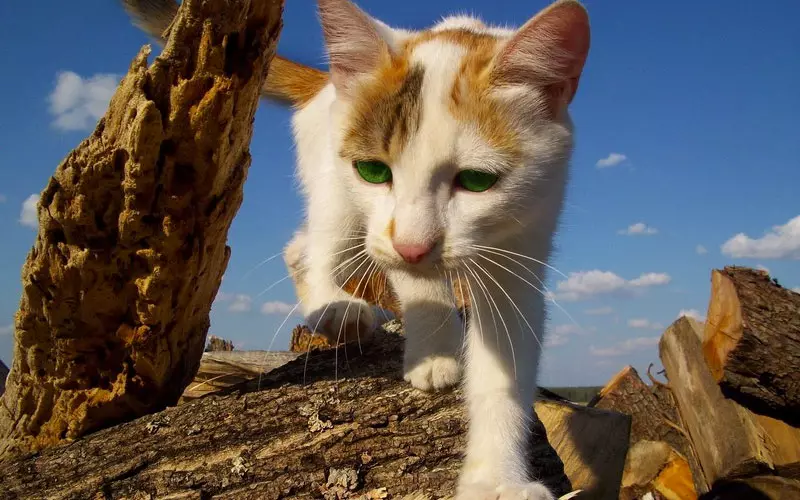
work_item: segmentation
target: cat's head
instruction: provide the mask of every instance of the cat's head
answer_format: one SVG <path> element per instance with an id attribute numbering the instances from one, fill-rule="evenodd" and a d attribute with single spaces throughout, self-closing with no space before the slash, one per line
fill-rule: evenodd
<path id="1" fill-rule="evenodd" d="M 562 0 L 550 5 L 517 29 L 486 27 L 481 21 L 466 17 L 450 17 L 428 30 L 416 32 L 391 28 L 366 14 L 348 0 L 319 0 L 321 19 L 330 61 L 330 73 L 337 97 L 333 107 L 336 154 L 355 201 L 367 219 L 367 250 L 374 259 L 391 268 L 429 269 L 435 264 L 453 268 L 481 252 L 480 246 L 504 246 L 517 237 L 550 238 L 560 212 L 572 143 L 572 133 L 567 108 L 575 93 L 589 48 L 589 24 L 585 9 L 576 1 Z"/>

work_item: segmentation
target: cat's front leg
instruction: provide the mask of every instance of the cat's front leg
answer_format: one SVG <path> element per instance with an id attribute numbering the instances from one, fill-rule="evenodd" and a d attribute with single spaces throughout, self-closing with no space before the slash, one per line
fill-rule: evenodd
<path id="1" fill-rule="evenodd" d="M 429 391 L 441 390 L 454 385 L 459 381 L 461 373 L 459 355 L 463 340 L 463 324 L 456 311 L 451 284 L 440 277 L 410 275 L 403 272 L 389 272 L 389 279 L 402 307 L 405 332 L 404 370 L 404 379 L 420 390 Z"/>
<path id="2" fill-rule="evenodd" d="M 374 265 L 344 221 L 348 219 L 346 210 L 332 203 L 326 207 L 312 206 L 305 235 L 305 295 L 300 299 L 307 326 L 314 331 L 325 335 L 332 344 L 364 339 L 373 333 L 377 326 L 375 309 L 363 299 L 356 298 L 343 290 L 342 286 L 348 279 L 365 277 Z"/>
<path id="3" fill-rule="evenodd" d="M 543 321 L 543 300 L 521 289 L 516 293 L 509 282 L 496 285 L 486 278 L 481 286 L 472 279 L 470 285 L 473 290 L 482 290 L 473 294 L 466 343 L 465 393 L 469 416 L 466 456 L 459 480 L 457 500 L 519 499 L 538 500 L 552 500 L 554 496 L 544 484 L 531 480 L 528 459 L 528 452 L 533 404 L 536 391 L 536 381 Z M 515 308 L 509 297 L 515 302 Z"/>

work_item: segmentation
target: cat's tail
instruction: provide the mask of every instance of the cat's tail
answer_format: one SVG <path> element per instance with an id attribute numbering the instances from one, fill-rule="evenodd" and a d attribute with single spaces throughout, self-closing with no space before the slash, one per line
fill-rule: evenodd
<path id="1" fill-rule="evenodd" d="M 262 90 L 262 94 L 269 99 L 299 107 L 311 100 L 328 82 L 328 73 L 324 71 L 307 66 L 276 55 L 271 63 L 268 76 Z M 173 0 L 120 0 L 125 9 L 131 17 L 134 24 L 150 36 L 163 43 L 164 39 L 163 35 L 172 22 L 178 10 L 178 4 Z"/>

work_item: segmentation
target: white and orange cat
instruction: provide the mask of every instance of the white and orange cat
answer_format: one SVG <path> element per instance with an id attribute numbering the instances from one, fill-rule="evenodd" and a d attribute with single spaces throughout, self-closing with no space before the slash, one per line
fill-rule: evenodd
<path id="1" fill-rule="evenodd" d="M 574 137 L 567 109 L 574 96 L 590 45 L 589 21 L 585 9 L 575 0 L 560 0 L 548 6 L 517 29 L 490 27 L 474 17 L 450 16 L 424 32 L 395 29 L 371 17 L 348 0 L 318 0 L 319 12 L 330 64 L 327 74 L 276 57 L 265 90 L 268 95 L 289 101 L 297 108 L 293 118 L 299 176 L 307 206 L 307 222 L 286 249 L 287 264 L 303 268 L 308 286 L 302 295 L 307 323 L 330 336 L 366 334 L 378 326 L 374 307 L 341 290 L 343 279 L 381 269 L 388 277 L 402 307 L 406 336 L 404 376 L 414 387 L 430 392 L 459 383 L 462 364 L 469 421 L 465 460 L 456 498 L 506 498 L 553 499 L 552 493 L 529 473 L 527 447 L 545 317 L 545 298 L 535 285 L 543 280 L 562 207 Z M 472 304 L 466 329 L 454 305 L 452 284 L 455 277 Z"/>

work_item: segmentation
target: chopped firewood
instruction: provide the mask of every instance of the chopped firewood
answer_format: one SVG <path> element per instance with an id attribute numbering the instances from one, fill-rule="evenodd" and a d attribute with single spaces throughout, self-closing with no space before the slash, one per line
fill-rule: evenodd
<path id="1" fill-rule="evenodd" d="M 752 411 L 784 421 L 796 427 L 800 427 L 800 294 L 784 288 L 771 280 L 766 272 L 746 268 L 727 267 L 712 272 L 712 290 L 703 342 L 703 353 L 713 376 L 726 396 Z"/>
<path id="2" fill-rule="evenodd" d="M 695 480 L 694 489 L 701 492 L 708 491 L 708 487 L 701 469 L 691 442 L 685 430 L 673 396 L 669 388 L 662 384 L 651 387 L 645 384 L 632 366 L 627 366 L 614 376 L 593 400 L 588 404 L 594 407 L 618 411 L 631 416 L 632 420 L 630 438 L 630 448 L 642 440 L 666 443 L 684 457 Z"/>
<path id="3" fill-rule="evenodd" d="M 725 398 L 705 362 L 700 341 L 701 325 L 692 318 L 682 317 L 674 322 L 663 335 L 659 347 L 660 357 L 665 368 L 670 387 L 675 395 L 683 422 L 692 442 L 708 484 L 712 484 L 719 479 L 792 469 L 797 466 L 800 449 L 800 429 L 793 428 L 784 422 L 756 415 L 733 401 Z"/>
<path id="4" fill-rule="evenodd" d="M 628 439 L 630 428 L 630 417 L 619 412 L 587 407 L 563 401 L 538 400 L 535 409 L 546 429 L 550 443 L 556 451 L 564 464 L 564 470 L 574 489 L 580 489 L 584 492 L 576 498 L 616 499 L 619 495 L 619 491 L 626 455 L 628 451 Z"/>
<path id="5" fill-rule="evenodd" d="M 641 440 L 630 448 L 625 465 L 620 496 L 620 500 L 633 500 L 641 498 L 648 493 L 656 493 L 668 500 L 696 500 L 698 495 L 695 489 L 691 471 L 687 459 L 668 444 L 662 441 Z"/>

